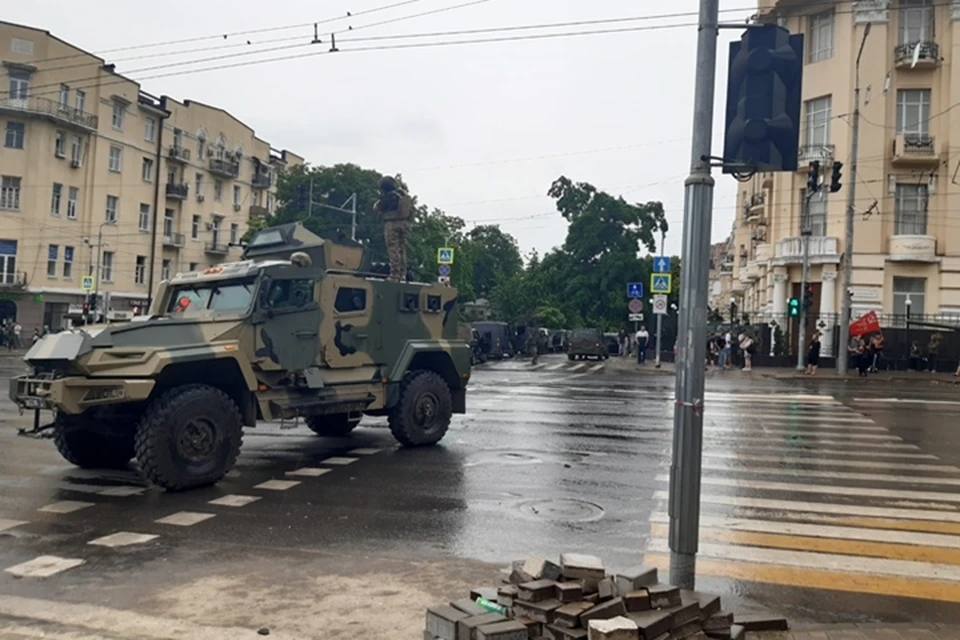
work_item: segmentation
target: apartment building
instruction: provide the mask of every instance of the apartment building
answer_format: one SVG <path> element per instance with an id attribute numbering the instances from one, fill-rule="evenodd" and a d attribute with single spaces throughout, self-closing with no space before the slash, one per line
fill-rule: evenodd
<path id="1" fill-rule="evenodd" d="M 88 283 L 97 292 L 108 293 L 113 312 L 131 312 L 145 308 L 152 286 L 178 272 L 237 259 L 241 250 L 237 245 L 251 219 L 271 214 L 274 204 L 277 169 L 304 161 L 290 152 L 274 150 L 248 126 L 221 109 L 192 101 L 150 96 L 138 83 L 115 72 L 114 66 L 42 30 L 0 22 L 0 61 L 7 85 L 0 94 L 0 129 L 4 135 L 0 153 L 0 318 L 16 318 L 27 330 L 44 325 L 56 330 L 81 313 Z"/>
<path id="2" fill-rule="evenodd" d="M 952 64 L 953 53 L 960 44 L 960 1 L 919 0 L 838 2 L 780 0 L 761 9 L 760 21 L 777 23 L 795 33 L 805 33 L 805 60 L 799 167 L 796 173 L 761 173 L 739 186 L 736 221 L 729 240 L 730 249 L 719 277 L 724 296 L 733 295 L 753 318 L 785 318 L 788 298 L 799 296 L 804 249 L 803 227 L 809 228 L 809 280 L 814 287 L 813 324 L 826 331 L 825 350 L 829 351 L 845 288 L 850 294 L 854 318 L 872 310 L 882 314 L 886 322 L 896 322 L 910 311 L 913 315 L 960 317 L 960 110 L 954 109 L 960 99 L 960 68 Z M 850 176 L 851 138 L 856 62 L 861 45 L 860 67 L 861 109 L 853 252 L 844 245 L 844 223 Z M 804 193 L 811 161 L 820 162 L 823 188 L 806 203 Z M 835 160 L 844 163 L 841 190 L 830 193 L 830 168 Z M 853 279 L 847 288 L 841 281 L 844 261 L 852 257 Z"/>

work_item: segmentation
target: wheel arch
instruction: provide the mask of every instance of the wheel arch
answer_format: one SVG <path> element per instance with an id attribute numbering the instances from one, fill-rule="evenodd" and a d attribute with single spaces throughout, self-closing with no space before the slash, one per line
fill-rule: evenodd
<path id="1" fill-rule="evenodd" d="M 427 343 L 412 342 L 406 345 L 390 373 L 390 382 L 400 382 L 408 372 L 416 370 L 425 370 L 432 371 L 440 376 L 451 389 L 460 389 L 466 386 L 470 376 L 470 367 L 471 351 L 467 345 L 439 344 L 435 342 Z"/>
<path id="2" fill-rule="evenodd" d="M 156 384 L 151 395 L 151 399 L 174 387 L 190 384 L 201 384 L 214 387 L 226 392 L 239 408 L 244 426 L 255 426 L 257 415 L 257 406 L 254 395 L 256 380 L 251 384 L 248 374 L 252 377 L 252 372 L 247 371 L 235 357 L 220 357 L 200 360 L 174 361 L 166 365 L 155 378 Z"/>

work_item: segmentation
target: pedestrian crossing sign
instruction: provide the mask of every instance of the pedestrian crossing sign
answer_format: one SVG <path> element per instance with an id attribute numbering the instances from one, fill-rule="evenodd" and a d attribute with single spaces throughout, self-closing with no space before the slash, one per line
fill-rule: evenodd
<path id="1" fill-rule="evenodd" d="M 452 265 L 454 262 L 454 248 L 439 248 L 437 262 L 442 265 Z"/>
<path id="2" fill-rule="evenodd" d="M 672 274 L 666 273 L 656 273 L 651 275 L 651 293 L 656 294 L 670 294 L 672 291 Z"/>
<path id="3" fill-rule="evenodd" d="M 87 292 L 90 292 L 94 287 L 93 276 L 82 276 L 82 289 Z"/>

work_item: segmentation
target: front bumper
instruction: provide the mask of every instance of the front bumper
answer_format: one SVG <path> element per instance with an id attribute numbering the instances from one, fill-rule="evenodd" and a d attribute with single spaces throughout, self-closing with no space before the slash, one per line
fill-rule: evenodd
<path id="1" fill-rule="evenodd" d="M 76 377 L 55 378 L 51 376 L 22 375 L 11 379 L 9 383 L 9 398 L 22 409 L 45 409 L 61 411 L 73 415 L 79 414 L 93 407 L 141 401 L 148 399 L 156 383 L 149 379 L 116 379 Z"/>

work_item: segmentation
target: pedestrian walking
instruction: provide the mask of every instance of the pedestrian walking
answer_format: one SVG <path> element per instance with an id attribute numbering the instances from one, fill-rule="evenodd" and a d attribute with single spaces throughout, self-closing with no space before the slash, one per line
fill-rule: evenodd
<path id="1" fill-rule="evenodd" d="M 539 350 L 538 329 L 529 322 L 525 331 L 525 347 L 527 355 L 531 357 L 531 365 L 537 365 L 538 363 Z"/>
<path id="2" fill-rule="evenodd" d="M 22 333 L 22 327 L 19 322 L 15 322 L 13 328 L 13 335 L 14 345 L 16 349 L 22 349 L 22 343 L 21 339 Z"/>
<path id="3" fill-rule="evenodd" d="M 731 331 L 727 331 L 723 337 L 724 342 L 723 353 L 723 359 L 724 361 L 723 368 L 728 368 L 734 365 L 732 361 L 734 344 L 733 341 L 733 335 Z"/>
<path id="4" fill-rule="evenodd" d="M 650 337 L 645 326 L 641 325 L 636 335 L 637 363 L 640 364 L 645 364 L 646 360 L 646 353 L 648 346 Z"/>
<path id="5" fill-rule="evenodd" d="M 36 343 L 41 337 L 40 332 L 38 328 L 34 328 L 33 334 L 32 337 L 32 344 L 36 344 Z"/>
<path id="6" fill-rule="evenodd" d="M 628 346 L 627 331 L 622 328 L 618 333 L 618 356 L 623 357 L 627 355 L 627 348 Z"/>
<path id="7" fill-rule="evenodd" d="M 394 178 L 387 176 L 381 179 L 378 185 L 379 193 L 379 198 L 374 206 L 374 210 L 382 215 L 384 224 L 384 237 L 390 265 L 390 279 L 401 281 L 407 280 L 406 245 L 409 221 L 412 209 L 412 202 L 408 195 L 402 191 Z"/>
<path id="8" fill-rule="evenodd" d="M 858 339 L 856 350 L 857 360 L 858 376 L 866 378 L 868 375 L 869 367 L 872 360 L 869 350 L 867 341 L 862 337 Z"/>
<path id="9" fill-rule="evenodd" d="M 807 365 L 805 373 L 807 375 L 815 375 L 818 368 L 821 348 L 821 336 L 819 331 L 815 331 L 812 336 L 807 355 Z"/>
<path id="10" fill-rule="evenodd" d="M 918 372 L 920 369 L 921 351 L 917 341 L 913 341 L 910 346 L 908 357 L 908 366 L 909 370 Z"/>
<path id="11" fill-rule="evenodd" d="M 927 368 L 928 372 L 933 373 L 937 371 L 938 358 L 939 352 L 943 337 L 938 331 L 932 335 L 927 347 Z"/>
<path id="12" fill-rule="evenodd" d="M 881 361 L 885 343 L 885 339 L 881 333 L 876 333 L 870 339 L 870 350 L 872 359 L 871 363 L 870 372 L 875 373 L 879 371 L 878 367 Z"/>
<path id="13" fill-rule="evenodd" d="M 752 337 L 744 331 L 738 337 L 740 350 L 743 353 L 744 363 L 743 371 L 748 372 L 752 371 L 752 356 L 754 352 L 754 341 Z"/>

